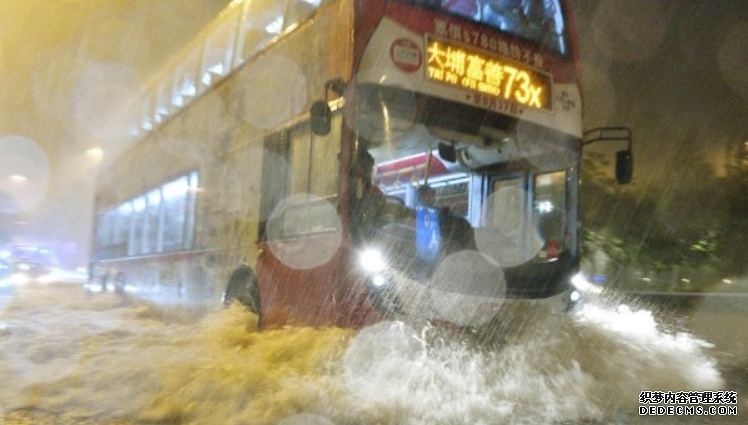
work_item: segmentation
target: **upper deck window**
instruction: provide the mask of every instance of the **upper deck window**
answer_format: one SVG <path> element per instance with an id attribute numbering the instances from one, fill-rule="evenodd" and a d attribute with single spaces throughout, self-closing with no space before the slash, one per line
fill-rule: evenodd
<path id="1" fill-rule="evenodd" d="M 529 41 L 552 52 L 562 55 L 568 53 L 564 35 L 565 27 L 560 0 L 403 0 L 407 2 L 441 10 L 446 13 L 489 25 L 499 30 Z"/>

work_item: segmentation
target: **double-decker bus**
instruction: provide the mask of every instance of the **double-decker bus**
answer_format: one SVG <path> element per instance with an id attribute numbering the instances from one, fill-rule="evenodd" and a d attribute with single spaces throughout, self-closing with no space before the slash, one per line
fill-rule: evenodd
<path id="1" fill-rule="evenodd" d="M 582 105 L 575 36 L 567 0 L 258 0 L 232 3 L 153 83 L 134 131 L 136 143 L 103 170 L 97 187 L 95 245 L 92 269 L 116 273 L 129 292 L 199 303 L 239 300 L 256 313 L 263 327 L 295 324 L 357 327 L 390 317 L 474 326 L 488 323 L 508 304 L 564 310 L 570 302 L 571 279 L 579 267 L 579 163 L 583 144 Z"/>

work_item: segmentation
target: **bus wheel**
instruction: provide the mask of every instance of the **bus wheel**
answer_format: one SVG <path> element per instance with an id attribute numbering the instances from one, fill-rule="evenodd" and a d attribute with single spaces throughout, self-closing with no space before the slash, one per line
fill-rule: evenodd
<path id="1" fill-rule="evenodd" d="M 227 306 L 236 301 L 242 304 L 259 317 L 261 313 L 259 287 L 255 274 L 250 267 L 243 266 L 236 269 L 230 276 L 223 299 L 224 306 Z"/>

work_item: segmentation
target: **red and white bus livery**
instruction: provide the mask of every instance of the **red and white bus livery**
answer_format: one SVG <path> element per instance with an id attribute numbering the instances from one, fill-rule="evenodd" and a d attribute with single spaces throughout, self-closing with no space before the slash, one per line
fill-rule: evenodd
<path id="1" fill-rule="evenodd" d="M 579 167 L 583 141 L 582 104 L 575 39 L 567 0 L 328 0 L 234 2 L 194 44 L 170 69 L 165 82 L 156 84 L 135 146 L 115 161 L 102 176 L 97 195 L 96 267 L 121 271 L 128 290 L 142 294 L 176 292 L 183 301 L 239 300 L 259 315 L 262 327 L 296 324 L 358 327 L 386 318 L 440 322 L 476 327 L 500 319 L 500 312 L 511 304 L 564 310 L 570 302 L 571 280 L 579 265 L 578 203 Z M 142 159 L 170 155 L 158 172 Z"/>

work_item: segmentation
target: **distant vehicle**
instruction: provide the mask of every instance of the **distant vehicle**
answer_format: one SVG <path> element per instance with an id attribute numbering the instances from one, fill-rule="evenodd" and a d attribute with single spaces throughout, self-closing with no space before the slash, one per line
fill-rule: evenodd
<path id="1" fill-rule="evenodd" d="M 390 317 L 445 322 L 462 326 L 480 325 L 492 320 L 505 302 L 562 311 L 576 299 L 571 282 L 579 267 L 579 165 L 584 141 L 579 63 L 569 0 L 480 3 L 428 2 L 420 0 L 339 0 L 298 2 L 233 2 L 158 80 L 133 131 L 140 139 L 100 175 L 96 197 L 95 246 L 91 277 L 126 275 L 126 288 L 144 294 L 171 293 L 180 300 L 197 302 L 240 301 L 260 316 L 263 327 L 289 324 L 361 326 Z M 619 155 L 621 181 L 630 178 L 630 150 Z M 432 205 L 420 201 L 417 190 L 428 185 L 434 189 Z M 151 158 L 171 158 L 154 168 Z"/>
<path id="2" fill-rule="evenodd" d="M 0 260 L 4 261 L 9 271 L 11 283 L 22 284 L 35 280 L 46 281 L 45 277 L 51 273 L 56 263 L 54 251 L 51 246 L 45 246 L 26 244 L 21 244 L 4 247 L 0 252 Z"/>

